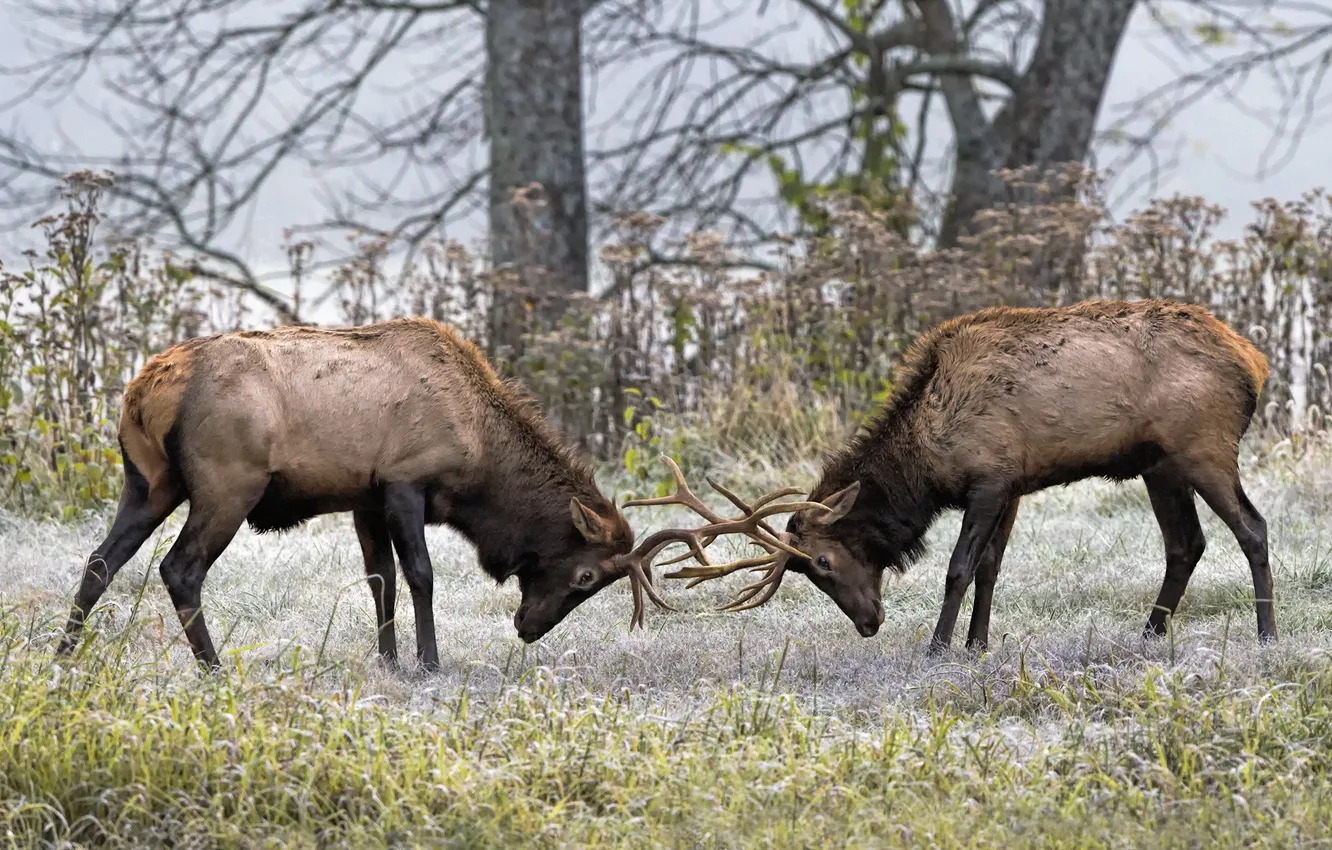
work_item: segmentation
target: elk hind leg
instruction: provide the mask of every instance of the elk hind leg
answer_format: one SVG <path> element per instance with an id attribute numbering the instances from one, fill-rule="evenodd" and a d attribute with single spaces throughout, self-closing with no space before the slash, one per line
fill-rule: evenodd
<path id="1" fill-rule="evenodd" d="M 394 620 L 396 589 L 395 563 L 393 554 L 392 541 L 384 515 L 378 511 L 358 510 L 353 515 L 355 527 L 362 551 L 366 576 L 374 601 L 377 625 L 378 652 L 381 658 L 391 666 L 396 666 L 398 660 Z"/>
<path id="2" fill-rule="evenodd" d="M 1014 499 L 1003 516 L 977 568 L 975 579 L 975 589 L 972 613 L 966 645 L 968 649 L 983 651 L 988 645 L 988 633 L 993 592 L 1007 545 L 1017 515 L 1020 499 Z"/>
<path id="3" fill-rule="evenodd" d="M 1144 629 L 1144 636 L 1160 636 L 1166 633 L 1167 617 L 1172 617 L 1177 609 L 1193 572 L 1206 549 L 1206 542 L 1195 506 L 1193 489 L 1186 483 L 1181 483 L 1179 474 L 1173 468 L 1147 473 L 1142 476 L 1163 538 L 1165 557 L 1165 574 L 1160 592 Z"/>
<path id="4" fill-rule="evenodd" d="M 1258 631 L 1261 641 L 1275 641 L 1277 637 L 1273 603 L 1273 582 L 1269 560 L 1267 526 L 1265 520 L 1249 500 L 1241 485 L 1235 458 L 1227 458 L 1224 463 L 1194 462 L 1188 469 L 1188 475 L 1196 491 L 1229 528 L 1236 539 L 1250 566 L 1254 589 Z"/>
<path id="5" fill-rule="evenodd" d="M 214 476 L 214 486 L 195 486 L 191 488 L 190 510 L 182 530 L 161 565 L 159 571 L 197 662 L 215 672 L 220 664 L 201 610 L 201 589 L 208 570 L 229 544 L 249 513 L 259 501 L 268 482 L 267 473 L 243 473 L 233 470 L 227 474 Z"/>
<path id="6" fill-rule="evenodd" d="M 114 519 L 108 534 L 88 558 L 62 638 L 57 647 L 57 654 L 69 654 L 77 644 L 86 619 L 118 572 L 133 556 L 148 538 L 183 501 L 179 483 L 173 478 L 169 478 L 154 488 L 129 457 L 124 455 L 125 482 Z"/>

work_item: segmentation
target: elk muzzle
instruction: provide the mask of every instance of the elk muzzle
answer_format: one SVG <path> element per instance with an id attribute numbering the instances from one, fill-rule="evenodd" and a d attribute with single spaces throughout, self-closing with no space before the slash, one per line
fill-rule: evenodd
<path id="1" fill-rule="evenodd" d="M 523 602 L 515 614 L 513 623 L 518 636 L 526 643 L 533 643 L 541 638 L 561 622 L 586 597 L 569 595 L 562 598 L 537 602 Z"/>
<path id="2" fill-rule="evenodd" d="M 878 600 L 873 600 L 873 613 L 856 621 L 856 627 L 861 636 L 867 638 L 876 635 L 884 619 L 884 613 L 882 603 Z"/>
<path id="3" fill-rule="evenodd" d="M 810 572 L 806 575 L 818 588 L 826 594 L 851 621 L 860 635 L 866 638 L 875 636 L 884 621 L 884 611 L 878 579 L 867 576 L 862 580 L 848 581 L 847 577 L 835 574 L 829 575 Z M 855 579 L 862 578 L 856 574 Z"/>
<path id="4" fill-rule="evenodd" d="M 541 636 L 530 631 L 525 631 L 525 622 L 532 606 L 524 604 L 519 607 L 514 616 L 513 621 L 514 628 L 518 634 L 525 642 L 530 643 L 537 639 Z"/>

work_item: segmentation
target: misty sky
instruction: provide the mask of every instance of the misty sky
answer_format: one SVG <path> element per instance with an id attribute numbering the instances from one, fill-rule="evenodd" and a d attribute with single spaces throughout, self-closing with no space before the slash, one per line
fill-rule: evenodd
<path id="1" fill-rule="evenodd" d="M 1267 75 L 1256 75 L 1239 92 L 1247 106 L 1241 109 L 1214 92 L 1190 108 L 1165 134 L 1159 149 L 1164 158 L 1178 157 L 1178 162 L 1155 189 L 1156 194 L 1200 194 L 1232 211 L 1223 233 L 1234 236 L 1248 219 L 1248 202 L 1267 196 L 1288 200 L 1313 187 L 1332 186 L 1332 145 L 1328 145 L 1330 110 L 1321 110 L 1307 128 L 1302 145 L 1277 169 L 1261 174 L 1258 168 L 1273 135 L 1269 117 L 1274 114 L 1279 90 Z M 279 169 L 248 214 L 227 231 L 225 244 L 263 272 L 281 267 L 280 229 L 321 217 L 321 192 L 346 177 L 295 164 Z M 96 73 L 88 73 L 70 95 L 54 102 L 27 100 L 0 113 L 0 126 L 18 129 L 44 151 L 114 153 L 119 143 L 109 126 L 92 115 L 97 107 L 128 116 L 133 108 L 104 90 Z M 1192 67 L 1166 41 L 1159 27 L 1140 10 L 1120 51 L 1101 116 L 1106 126 L 1120 114 L 1117 108 Z M 626 130 L 619 118 L 642 96 L 643 78 L 651 64 L 630 62 L 589 76 L 585 89 L 589 146 L 623 140 Z M 714 37 L 744 43 L 763 27 L 796 24 L 764 47 L 794 56 L 817 54 L 828 42 L 825 33 L 795 18 L 781 19 L 783 0 L 771 0 L 764 19 L 742 14 L 719 27 Z M 422 68 L 437 68 L 441 87 L 460 74 L 474 73 L 479 27 L 460 26 L 448 49 L 422 56 L 421 47 L 386 65 L 388 76 L 420 74 Z M 0 66 L 19 66 L 32 57 L 28 42 L 34 33 L 61 34 L 48 23 L 38 24 L 25 12 L 24 0 L 0 0 Z M 1114 185 L 1120 201 L 1114 212 L 1122 215 L 1145 199 L 1145 186 L 1123 197 L 1124 190 L 1143 174 L 1148 162 L 1141 160 Z M 485 219 L 477 212 L 449 226 L 447 235 L 469 241 L 481 236 Z M 947 135 L 946 117 L 940 109 L 930 120 L 931 148 L 940 154 Z M 18 79 L 0 77 L 0 102 L 8 102 L 22 90 Z M 1332 25 L 1332 11 L 1289 12 L 1285 20 L 1301 22 L 1324 18 Z M 0 249 L 8 253 L 21 234 L 0 234 Z M 470 152 L 459 150 L 461 159 L 474 163 L 484 152 L 476 146 Z M 1115 158 L 1116 149 L 1103 147 L 1097 149 L 1102 162 Z M 280 115 L 286 104 L 276 101 L 267 105 L 271 116 Z M 732 7 L 747 0 L 716 0 Z M 1328 106 L 1332 90 L 1320 100 Z M 1320 49 L 1332 49 L 1331 37 Z M 423 183 L 430 175 L 412 177 Z"/>

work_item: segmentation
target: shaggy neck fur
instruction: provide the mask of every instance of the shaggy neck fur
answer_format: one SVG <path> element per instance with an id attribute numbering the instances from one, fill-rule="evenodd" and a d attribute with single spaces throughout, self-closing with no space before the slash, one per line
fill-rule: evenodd
<path id="1" fill-rule="evenodd" d="M 861 489 L 850 512 L 833 526 L 839 540 L 864 562 L 901 573 L 924 552 L 923 536 L 951 499 L 938 489 L 924 463 L 927 456 L 916 444 L 912 431 L 916 405 L 922 398 L 936 362 L 928 351 L 906 374 L 899 376 L 899 387 L 878 418 L 857 434 L 843 451 L 830 458 L 810 499 L 820 501 L 859 480 Z"/>
<path id="2" fill-rule="evenodd" d="M 497 436 L 507 429 L 509 438 L 488 441 L 496 450 L 488 465 L 490 472 L 478 488 L 473 499 L 453 507 L 447 520 L 475 545 L 482 568 L 497 581 L 502 581 L 525 560 L 535 555 L 539 567 L 550 563 L 550 559 L 589 545 L 571 521 L 570 501 L 573 496 L 613 524 L 614 536 L 612 547 L 617 554 L 632 550 L 633 534 L 624 518 L 598 490 L 589 470 L 562 447 L 554 451 L 546 439 L 534 440 L 522 433 L 524 424 L 501 412 L 488 423 L 489 432 Z"/>
<path id="3" fill-rule="evenodd" d="M 851 511 L 833 526 L 838 539 L 863 562 L 902 573 L 924 552 L 923 537 L 945 505 L 944 499 L 930 487 L 906 459 L 909 455 L 895 445 L 877 445 L 870 451 L 868 446 L 855 447 L 829 464 L 811 499 L 821 500 L 857 481 L 862 485 Z"/>

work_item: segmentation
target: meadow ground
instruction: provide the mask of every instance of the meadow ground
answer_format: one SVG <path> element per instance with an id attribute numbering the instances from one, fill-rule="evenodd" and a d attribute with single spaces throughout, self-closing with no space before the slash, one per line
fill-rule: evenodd
<path id="1" fill-rule="evenodd" d="M 1085 482 L 1025 499 L 995 595 L 991 652 L 978 658 L 961 649 L 969 603 L 951 656 L 928 660 L 924 649 L 941 600 L 944 568 L 959 517 L 947 514 L 931 533 L 927 557 L 885 588 L 886 623 L 875 638 L 862 639 L 834 605 L 799 576 L 791 576 L 770 605 L 741 615 L 711 612 L 744 578 L 689 589 L 666 583 L 676 614 L 649 609 L 646 629 L 628 634 L 629 588 L 623 581 L 586 603 L 539 643 L 525 647 L 512 631 L 517 587 L 497 587 L 476 567 L 470 548 L 448 530 L 431 530 L 442 673 L 388 672 L 374 664 L 372 607 L 349 519 L 328 517 L 281 537 L 242 531 L 208 576 L 203 598 L 215 639 L 225 637 L 226 673 L 214 681 L 196 675 L 149 550 L 165 551 L 180 515 L 122 571 L 94 622 L 101 635 L 73 662 L 57 664 L 50 653 L 82 563 L 105 529 L 103 520 L 75 527 L 0 518 L 0 837 L 14 846 L 662 846 L 689 847 L 792 846 L 1312 846 L 1332 839 L 1332 670 L 1325 648 L 1332 637 L 1332 463 L 1261 457 L 1245 461 L 1249 495 L 1268 519 L 1281 640 L 1270 648 L 1257 643 L 1249 572 L 1230 534 L 1200 502 L 1209 548 L 1189 587 L 1171 639 L 1145 642 L 1139 632 L 1163 577 L 1162 544 L 1141 483 Z M 410 601 L 400 580 L 398 648 L 409 659 L 415 648 Z M 641 531 L 681 517 L 646 510 L 630 518 Z M 726 478 L 744 490 L 774 483 L 758 474 Z"/>

